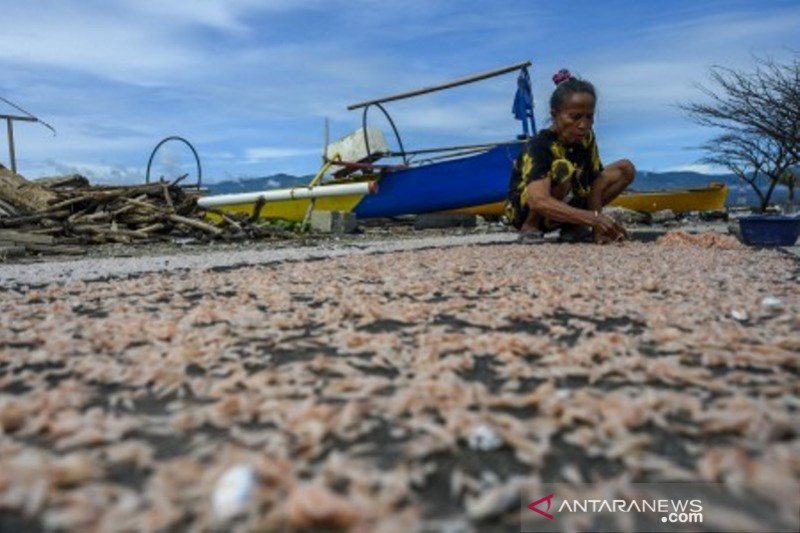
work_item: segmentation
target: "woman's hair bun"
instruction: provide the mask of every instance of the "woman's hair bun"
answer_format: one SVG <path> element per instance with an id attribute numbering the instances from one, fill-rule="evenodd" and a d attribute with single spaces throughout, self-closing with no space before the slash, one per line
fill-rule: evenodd
<path id="1" fill-rule="evenodd" d="M 561 69 L 552 76 L 552 79 L 555 84 L 558 85 L 572 78 L 572 75 L 569 70 L 565 69 Z"/>

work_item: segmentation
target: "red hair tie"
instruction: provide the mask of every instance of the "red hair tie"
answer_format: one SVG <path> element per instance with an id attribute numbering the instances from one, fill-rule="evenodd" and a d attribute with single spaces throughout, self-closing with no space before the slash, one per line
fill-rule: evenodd
<path id="1" fill-rule="evenodd" d="M 572 78 L 572 75 L 568 69 L 562 69 L 555 73 L 552 77 L 553 82 L 557 85 L 566 81 Z"/>

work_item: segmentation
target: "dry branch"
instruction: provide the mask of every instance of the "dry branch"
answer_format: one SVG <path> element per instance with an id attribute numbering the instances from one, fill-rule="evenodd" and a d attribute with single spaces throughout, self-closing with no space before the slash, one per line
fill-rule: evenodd
<path id="1" fill-rule="evenodd" d="M 222 235 L 223 230 L 199 220 L 185 217 L 179 215 L 171 214 L 167 218 L 175 222 L 195 228 L 214 235 Z"/>
<path id="2" fill-rule="evenodd" d="M 39 184 L 34 185 L 45 191 L 46 200 L 37 212 L 0 218 L 0 228 L 7 228 L 21 235 L 30 235 L 31 239 L 14 239 L 37 245 L 36 251 L 46 251 L 47 245 L 53 248 L 64 243 L 89 245 L 113 242 L 133 244 L 151 242 L 178 237 L 202 240 L 215 239 L 234 239 L 288 236 L 259 226 L 249 217 L 216 212 L 221 220 L 216 225 L 205 219 L 206 211 L 197 207 L 197 196 L 178 186 L 180 178 L 170 183 L 165 181 L 133 186 L 81 186 L 80 181 L 72 180 L 69 187 L 60 186 L 63 182 L 54 180 L 60 187 L 51 190 Z M 15 175 L 16 180 L 23 184 L 24 178 Z M 49 245 L 42 239 L 53 239 Z"/>

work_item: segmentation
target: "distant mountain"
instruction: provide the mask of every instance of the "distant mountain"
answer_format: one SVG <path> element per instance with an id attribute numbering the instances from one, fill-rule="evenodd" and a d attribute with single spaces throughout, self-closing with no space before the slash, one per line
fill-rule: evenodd
<path id="1" fill-rule="evenodd" d="M 727 202 L 728 206 L 756 205 L 758 201 L 757 195 L 752 191 L 751 187 L 732 174 L 718 175 L 710 175 L 687 171 L 659 172 L 640 171 L 631 187 L 632 190 L 681 189 L 703 187 L 712 182 L 724 182 L 729 186 L 730 190 Z M 295 187 L 307 185 L 311 181 L 312 176 L 296 176 L 283 173 L 278 173 L 270 176 L 230 180 L 206 184 L 210 194 L 225 194 L 249 192 L 281 188 Z M 775 190 L 772 197 L 772 203 L 784 202 L 788 197 L 788 189 L 780 184 Z"/>
<path id="2" fill-rule="evenodd" d="M 635 190 L 680 189 L 702 187 L 711 182 L 724 182 L 730 187 L 738 186 L 744 183 L 733 174 L 717 175 L 700 174 L 696 172 L 684 171 L 655 172 L 645 171 L 639 171 L 631 188 Z"/>
<path id="3" fill-rule="evenodd" d="M 249 178 L 243 178 L 235 180 L 228 180 L 215 183 L 210 183 L 206 184 L 210 194 L 227 194 L 251 192 L 274 189 L 294 187 L 306 185 L 311 181 L 312 176 L 302 176 L 300 177 L 282 173 L 269 176 Z"/>

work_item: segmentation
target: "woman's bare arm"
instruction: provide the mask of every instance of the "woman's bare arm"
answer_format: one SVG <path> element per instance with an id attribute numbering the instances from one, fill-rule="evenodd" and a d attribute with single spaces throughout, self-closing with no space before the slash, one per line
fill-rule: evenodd
<path id="1" fill-rule="evenodd" d="M 558 222 L 563 222 L 589 226 L 595 230 L 597 235 L 601 236 L 601 240 L 615 240 L 626 237 L 626 231 L 613 219 L 595 211 L 579 209 L 553 197 L 550 192 L 551 178 L 543 178 L 529 183 L 527 190 L 527 199 L 529 207 L 536 213 L 542 216 Z"/>
<path id="2" fill-rule="evenodd" d="M 551 184 L 551 178 L 543 178 L 531 182 L 527 187 L 528 204 L 531 209 L 540 215 L 558 222 L 564 222 L 590 226 L 594 227 L 596 217 L 594 212 L 581 209 L 571 206 L 566 203 L 555 198 L 550 194 Z"/>

